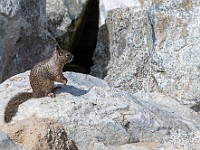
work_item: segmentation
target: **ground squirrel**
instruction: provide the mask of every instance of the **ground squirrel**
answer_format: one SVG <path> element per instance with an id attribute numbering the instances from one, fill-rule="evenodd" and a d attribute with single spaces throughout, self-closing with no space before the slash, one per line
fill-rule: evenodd
<path id="1" fill-rule="evenodd" d="M 64 84 L 68 83 L 67 82 L 67 79 L 63 76 L 62 71 L 64 64 L 71 62 L 73 60 L 73 56 L 69 51 L 65 50 L 64 50 L 57 45 L 54 50 L 52 56 L 47 59 L 36 64 L 31 70 L 29 78 L 30 84 L 32 88 L 32 93 L 28 93 L 24 92 L 25 93 L 20 93 L 13 97 L 8 103 L 5 109 L 4 117 L 4 121 L 7 123 L 10 122 L 15 115 L 18 110 L 18 106 L 24 102 L 31 98 L 38 98 L 48 96 L 53 97 L 55 96 L 53 92 L 54 85 L 54 81 L 60 82 Z"/>

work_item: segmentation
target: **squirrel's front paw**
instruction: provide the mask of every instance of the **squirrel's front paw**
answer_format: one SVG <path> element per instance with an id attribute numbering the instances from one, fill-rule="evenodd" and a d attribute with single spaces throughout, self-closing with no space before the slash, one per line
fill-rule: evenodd
<path id="1" fill-rule="evenodd" d="M 48 93 L 47 96 L 52 98 L 56 96 L 55 95 L 52 91 L 51 93 Z"/>
<path id="2" fill-rule="evenodd" d="M 64 78 L 62 83 L 65 85 L 67 84 L 68 80 L 65 78 Z"/>

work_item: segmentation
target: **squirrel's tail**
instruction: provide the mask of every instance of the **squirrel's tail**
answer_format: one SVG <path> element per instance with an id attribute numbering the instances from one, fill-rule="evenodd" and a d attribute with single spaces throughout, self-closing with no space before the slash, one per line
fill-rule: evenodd
<path id="1" fill-rule="evenodd" d="M 8 102 L 8 103 L 5 109 L 4 116 L 4 122 L 8 123 L 9 122 L 10 122 L 17 112 L 18 110 L 18 106 L 29 99 L 33 97 L 33 93 L 20 93 L 16 95 Z"/>

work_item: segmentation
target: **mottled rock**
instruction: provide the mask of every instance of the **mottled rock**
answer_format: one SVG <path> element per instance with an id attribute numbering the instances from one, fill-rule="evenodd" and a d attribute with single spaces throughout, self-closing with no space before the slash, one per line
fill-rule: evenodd
<path id="1" fill-rule="evenodd" d="M 30 69 L 33 65 L 47 57 L 49 55 L 56 43 L 52 40 L 51 36 L 56 37 L 62 47 L 71 51 L 78 41 L 87 16 L 87 13 L 91 3 L 91 0 L 80 0 L 76 1 L 68 0 L 25 0 L 1 0 L 0 3 L 0 70 L 0 82 L 1 82 L 13 75 Z"/>
<path id="2" fill-rule="evenodd" d="M 156 148 L 154 149 L 157 150 L 173 150 L 171 149 L 176 150 L 198 150 L 200 147 L 200 133 L 199 131 L 193 132 L 188 132 L 190 133 L 183 131 L 177 131 L 175 132 L 171 135 L 170 136 L 168 139 L 163 139 L 162 143 Z"/>
<path id="3" fill-rule="evenodd" d="M 200 93 L 199 94 L 200 84 L 200 58 L 200 49 L 199 51 L 200 43 L 200 3 L 196 1 L 183 1 L 171 2 L 163 1 L 162 3 L 154 2 L 151 7 L 150 16 L 151 22 L 153 29 L 153 35 L 154 39 L 152 57 L 152 74 L 158 86 L 158 88 L 161 92 L 177 98 L 179 100 L 183 101 L 188 100 L 199 101 Z"/>
<path id="4" fill-rule="evenodd" d="M 67 72 L 63 75 L 68 78 L 68 85 L 64 86 L 60 84 L 61 88 L 56 89 L 56 98 L 51 98 L 47 97 L 38 99 L 31 99 L 19 106 L 19 110 L 10 125 L 18 126 L 30 118 L 34 117 L 44 119 L 52 120 L 59 123 L 65 130 L 69 138 L 73 140 L 78 148 L 79 149 L 98 149 L 102 146 L 102 150 L 111 149 L 111 148 L 116 149 L 132 147 L 154 148 L 159 146 L 163 140 L 169 139 L 172 134 L 177 131 L 190 132 L 197 132 L 200 128 L 200 119 L 198 113 L 183 105 L 171 98 L 161 94 L 155 93 L 139 93 L 133 94 L 109 87 L 105 81 L 88 75 L 69 72 Z M 0 104 L 0 127 L 9 126 L 3 122 L 3 113 L 6 105 L 10 98 L 19 92 L 26 91 L 31 91 L 30 86 L 28 83 L 28 76 L 29 72 L 24 72 L 26 73 L 19 74 L 0 84 L 1 99 Z M 150 143 L 146 145 L 141 143 Z M 36 122 L 34 126 L 38 126 Z M 28 121 L 26 126 L 29 126 Z"/>
<path id="5" fill-rule="evenodd" d="M 50 38 L 45 29 L 45 19 L 46 15 L 45 8 L 45 0 L 36 0 L 32 1 L 22 0 L 1 0 L 0 5 L 0 33 L 1 31 L 0 40 L 0 82 L 13 75 L 20 72 L 23 72 L 45 57 L 50 53 L 52 46 L 56 44 L 53 42 L 49 42 L 49 38 Z"/>
<path id="6" fill-rule="evenodd" d="M 108 147 L 106 146 L 101 142 L 97 143 L 94 143 L 92 147 L 88 148 L 92 150 L 151 150 L 155 149 L 158 145 L 158 143 L 154 142 L 142 142 L 138 143 L 126 144 L 119 146 L 110 146 Z"/>
<path id="7" fill-rule="evenodd" d="M 74 142 L 69 138 L 68 137 L 66 129 L 61 125 L 55 121 L 43 118 L 42 118 L 30 117 L 32 118 L 28 118 L 25 120 L 10 124 L 6 124 L 5 126 L 2 126 L 2 128 L 10 137 L 14 142 L 19 144 L 21 146 L 27 150 L 78 150 Z"/>
<path id="8" fill-rule="evenodd" d="M 81 37 L 82 30 L 84 26 L 85 22 L 87 18 L 88 10 L 91 6 L 92 0 L 75 0 L 77 1 L 71 0 L 47 0 L 46 10 L 47 12 L 48 29 L 55 37 L 59 39 L 61 46 L 65 48 L 70 50 L 74 48 L 78 42 L 80 37 Z"/>
<path id="9" fill-rule="evenodd" d="M 154 84 L 151 78 L 151 65 L 152 39 L 152 31 L 147 11 L 145 9 L 141 9 L 137 7 L 130 8 L 118 9 L 109 12 L 106 20 L 106 24 L 103 30 L 100 30 L 99 39 L 94 55 L 94 65 L 91 70 L 91 74 L 101 78 L 103 77 L 109 84 L 115 87 L 118 87 L 124 90 L 129 90 L 135 92 L 142 90 L 150 91 L 154 88 Z"/>
<path id="10" fill-rule="evenodd" d="M 13 143 L 7 135 L 1 130 L 0 131 L 0 149 L 3 150 L 24 150 L 22 148 Z"/>
<path id="11" fill-rule="evenodd" d="M 108 11 L 118 8 L 129 7 L 133 6 L 137 6 L 137 7 L 141 6 L 141 4 L 140 0 L 122 0 L 124 1 L 120 0 L 122 1 L 111 0 L 107 1 L 109 0 L 99 0 L 99 9 L 100 13 L 99 24 L 100 28 L 104 23 L 105 25 L 105 19 L 106 21 Z"/>
<path id="12" fill-rule="evenodd" d="M 158 91 L 168 95 L 174 97 L 184 103 L 190 103 L 190 101 L 199 102 L 200 76 L 199 65 L 200 67 L 200 50 L 199 52 L 200 34 L 199 24 L 200 16 L 200 3 L 197 1 L 188 1 L 182 0 L 174 2 L 175 1 L 150 1 L 140 0 L 141 6 L 136 8 L 134 7 L 111 10 L 108 14 L 105 25 L 108 31 L 107 35 L 99 36 L 97 45 L 93 59 L 95 64 L 92 68 L 91 74 L 98 77 L 103 78 L 111 85 L 131 92 L 135 92 L 139 90 L 148 91 Z M 107 36 L 108 42 L 107 43 L 101 40 L 106 36 Z M 107 31 L 100 31 L 99 35 Z M 105 60 L 105 64 L 101 62 Z M 101 70 L 103 70 L 103 76 L 101 71 Z"/>

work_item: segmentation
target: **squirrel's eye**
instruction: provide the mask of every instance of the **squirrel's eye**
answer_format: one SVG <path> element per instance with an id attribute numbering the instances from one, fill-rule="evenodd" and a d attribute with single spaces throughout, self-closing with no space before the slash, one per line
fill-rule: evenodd
<path id="1" fill-rule="evenodd" d="M 71 55 L 70 54 L 66 54 L 66 57 L 70 57 Z"/>

